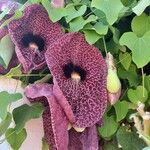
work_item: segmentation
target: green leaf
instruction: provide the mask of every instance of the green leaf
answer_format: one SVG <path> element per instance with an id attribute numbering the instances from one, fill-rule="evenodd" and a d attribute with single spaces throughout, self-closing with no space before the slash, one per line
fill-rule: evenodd
<path id="1" fill-rule="evenodd" d="M 74 19 L 74 20 L 71 21 L 69 25 L 70 25 L 70 29 L 73 33 L 74 32 L 81 30 L 85 25 L 89 23 L 97 20 L 97 17 L 93 15 L 91 15 L 85 20 L 84 21 L 83 17 L 79 17 Z"/>
<path id="2" fill-rule="evenodd" d="M 120 39 L 120 44 L 122 45 L 126 45 L 132 52 L 132 58 L 135 63 L 136 64 L 138 68 L 142 68 L 143 67 L 150 62 L 150 54 L 149 50 L 150 44 L 150 31 L 148 32 L 146 32 L 143 37 L 137 37 L 137 35 L 136 34 L 132 32 L 128 32 L 124 33 Z"/>
<path id="3" fill-rule="evenodd" d="M 96 8 L 104 12 L 106 16 L 108 23 L 111 25 L 115 23 L 115 21 L 117 21 L 119 13 L 123 8 L 124 7 L 120 0 L 114 0 L 116 1 L 108 0 L 92 0 L 91 6 Z"/>
<path id="4" fill-rule="evenodd" d="M 12 117 L 10 113 L 7 113 L 7 118 L 6 116 L 5 120 L 3 120 L 0 124 L 0 136 L 2 136 L 6 131 L 10 124 L 12 120 Z"/>
<path id="5" fill-rule="evenodd" d="M 125 118 L 128 112 L 128 102 L 124 101 L 119 102 L 121 101 L 119 101 L 114 105 L 117 117 L 117 122 L 118 122 Z"/>
<path id="6" fill-rule="evenodd" d="M 103 150 L 120 150 L 117 145 L 113 144 L 115 143 L 109 143 L 111 142 L 107 143 L 109 142 L 105 143 L 104 148 L 103 146 Z"/>
<path id="7" fill-rule="evenodd" d="M 49 146 L 45 138 L 43 138 L 42 141 L 42 150 L 49 150 Z"/>
<path id="8" fill-rule="evenodd" d="M 127 79 L 128 80 L 131 87 L 133 86 L 137 86 L 139 82 L 138 75 L 136 70 L 136 66 L 132 64 L 131 64 L 128 70 L 128 71 L 121 67 L 118 68 L 118 72 L 119 78 L 123 79 Z"/>
<path id="9" fill-rule="evenodd" d="M 75 18 L 82 16 L 86 11 L 87 7 L 86 5 L 82 5 L 79 9 L 78 11 L 74 9 L 74 8 L 73 6 L 73 10 L 69 12 L 68 16 L 66 16 L 66 19 L 67 23 L 74 19 Z"/>
<path id="10" fill-rule="evenodd" d="M 138 14 L 136 15 L 141 15 L 145 9 L 146 7 L 150 5 L 150 0 L 140 0 L 138 4 L 132 9 L 134 13 Z"/>
<path id="11" fill-rule="evenodd" d="M 43 6 L 44 6 L 48 13 L 50 18 L 53 22 L 56 22 L 66 15 L 65 9 L 63 8 L 52 8 L 50 4 L 50 1 L 48 0 L 43 0 L 41 1 Z"/>
<path id="12" fill-rule="evenodd" d="M 129 70 L 129 68 L 131 64 L 132 59 L 130 54 L 127 52 L 125 53 L 120 53 L 119 55 L 119 59 L 121 63 L 126 70 Z"/>
<path id="13" fill-rule="evenodd" d="M 136 16 L 133 18 L 131 26 L 132 26 L 132 30 L 137 36 L 142 37 L 146 32 L 150 30 L 150 16 L 149 16 L 144 13 L 142 15 L 138 16 Z"/>
<path id="14" fill-rule="evenodd" d="M 2 67 L 5 67 L 7 70 L 8 64 L 9 66 L 10 60 L 11 60 L 15 50 L 14 44 L 13 44 L 9 35 L 9 34 L 5 36 L 1 39 L 0 44 L 0 56 L 4 63 L 6 65 Z"/>
<path id="15" fill-rule="evenodd" d="M 3 121 L 6 117 L 7 115 L 7 108 L 10 103 L 11 105 L 11 103 L 16 101 L 22 98 L 22 95 L 19 93 L 17 93 L 11 94 L 5 91 L 1 91 L 3 92 L 0 92 L 0 109 L 1 107 L 0 112 L 0 117 Z"/>
<path id="16" fill-rule="evenodd" d="M 148 96 L 148 93 L 146 89 L 142 86 L 138 86 L 135 90 L 131 89 L 128 90 L 128 96 L 129 100 L 135 104 L 138 104 L 139 101 L 143 103 L 147 100 Z"/>
<path id="17" fill-rule="evenodd" d="M 150 74 L 149 76 L 145 76 L 144 81 L 145 87 L 150 94 Z"/>
<path id="18" fill-rule="evenodd" d="M 14 109 L 13 112 L 13 117 L 16 125 L 15 129 L 17 132 L 17 133 L 24 128 L 25 125 L 27 121 L 31 120 L 29 119 L 34 119 L 39 118 L 42 114 L 44 110 L 44 108 L 42 104 L 40 103 L 36 103 L 34 104 L 31 106 L 30 106 L 26 104 L 23 105 L 19 107 Z"/>
<path id="19" fill-rule="evenodd" d="M 86 41 L 90 44 L 94 44 L 97 40 L 101 38 L 102 36 L 98 34 L 94 31 L 90 30 L 85 30 L 84 32 L 83 30 L 85 37 Z"/>
<path id="20" fill-rule="evenodd" d="M 19 149 L 26 138 L 27 136 L 26 130 L 24 129 L 23 129 L 17 134 L 15 131 L 15 129 L 11 128 L 9 129 L 8 129 L 5 135 L 6 137 L 7 142 L 8 142 L 13 150 L 19 150 Z"/>
<path id="21" fill-rule="evenodd" d="M 123 150 L 140 150 L 146 146 L 145 142 L 141 139 L 139 138 L 138 134 L 137 134 L 134 132 L 128 131 L 124 128 L 120 128 L 117 133 L 117 139 L 119 144 L 121 145 Z"/>
<path id="22" fill-rule="evenodd" d="M 13 68 L 11 68 L 11 70 L 5 75 L 4 76 L 4 77 L 11 78 L 17 76 L 17 77 L 22 75 L 21 66 L 22 65 L 19 65 Z M 2 75 L 2 77 L 3 77 L 3 76 Z"/>
<path id="23" fill-rule="evenodd" d="M 110 137 L 117 131 L 118 125 L 118 124 L 119 123 L 115 122 L 115 120 L 114 116 L 108 117 L 109 116 L 105 116 L 104 119 L 104 125 L 103 126 L 98 128 L 99 134 L 103 137 L 108 138 L 106 137 Z"/>
<path id="24" fill-rule="evenodd" d="M 10 18 L 5 21 L 1 26 L 0 24 L 0 28 L 4 28 L 3 27 L 8 25 L 12 20 L 15 20 L 22 17 L 23 15 L 22 11 L 18 10 L 16 10 L 14 15 Z"/>
<path id="25" fill-rule="evenodd" d="M 37 3 L 38 4 L 42 1 L 40 0 L 31 0 L 32 5 L 33 4 Z"/>

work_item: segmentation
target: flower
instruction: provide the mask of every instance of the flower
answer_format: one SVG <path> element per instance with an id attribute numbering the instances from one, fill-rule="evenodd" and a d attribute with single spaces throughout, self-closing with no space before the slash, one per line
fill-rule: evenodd
<path id="1" fill-rule="evenodd" d="M 55 94 L 53 90 L 53 85 L 45 84 L 34 84 L 28 86 L 25 91 L 26 96 L 30 99 L 31 102 L 35 102 L 39 101 L 44 102 L 45 106 L 45 111 L 43 115 L 43 121 L 44 127 L 45 137 L 49 145 L 50 149 L 55 150 L 55 149 L 60 150 L 65 150 L 70 149 L 77 150 L 75 149 L 90 150 L 98 150 L 98 140 L 96 127 L 95 125 L 91 127 L 87 128 L 81 133 L 76 132 L 74 129 L 72 129 L 68 131 L 68 126 L 70 123 L 68 118 L 72 118 L 73 121 L 73 119 L 71 115 L 68 117 L 60 105 L 59 106 L 58 100 L 55 96 Z M 66 101 L 64 101 L 62 93 L 60 93 L 60 97 L 61 97 L 60 101 L 65 102 L 68 108 L 67 110 L 67 114 L 71 114 L 71 109 L 69 109 L 69 105 L 67 105 Z"/>
<path id="2" fill-rule="evenodd" d="M 54 85 L 53 90 L 61 106 L 65 110 L 66 109 L 62 103 L 59 93 L 55 91 L 62 91 L 64 96 L 71 106 L 73 112 L 75 117 L 75 121 L 74 124 L 78 127 L 83 128 L 92 126 L 102 118 L 104 112 L 107 105 L 107 96 L 106 83 L 107 69 L 105 61 L 102 56 L 100 52 L 97 48 L 93 46 L 88 44 L 85 40 L 82 34 L 78 33 L 68 33 L 62 37 L 59 41 L 55 42 L 52 46 L 48 48 L 47 52 L 45 53 L 46 61 L 51 72 L 54 78 Z"/>
<path id="3" fill-rule="evenodd" d="M 29 145 L 33 148 L 31 149 L 34 150 L 41 149 L 42 145 L 42 139 L 44 135 L 43 126 L 42 117 L 40 118 L 31 120 L 26 123 L 25 128 L 27 132 L 28 135 L 21 147 L 21 150 L 25 150 L 28 149 Z M 30 104 L 29 100 L 25 97 L 24 92 L 24 88 L 22 88 L 21 83 L 22 85 L 21 81 L 15 79 L 2 77 L 1 79 L 0 77 L 0 85 L 3 85 L 1 86 L 0 87 L 0 92 L 5 91 L 7 91 L 9 93 L 21 93 L 23 97 L 23 98 L 15 102 L 11 103 L 10 112 L 11 112 L 16 108 L 24 104 Z M 11 149 L 8 143 L 6 142 L 2 143 L 4 144 L 0 144 L 0 149 Z M 15 123 L 13 123 L 12 122 L 11 127 L 15 127 Z M 5 137 L 0 137 L 3 138 Z"/>
<path id="4" fill-rule="evenodd" d="M 61 30 L 61 28 L 58 23 L 52 23 L 49 19 L 49 17 L 46 10 L 40 5 L 34 4 L 29 6 L 24 10 L 24 14 L 23 17 L 17 20 L 13 20 L 9 25 L 9 31 L 13 41 L 16 47 L 16 53 L 20 62 L 23 66 L 24 72 L 27 72 L 33 70 L 40 69 L 46 64 L 45 61 L 44 54 L 47 48 L 48 47 L 60 37 L 63 33 Z"/>
<path id="5" fill-rule="evenodd" d="M 121 93 L 121 83 L 117 75 L 117 71 L 114 61 L 113 55 L 109 52 L 108 54 L 107 52 L 106 61 L 108 70 L 107 79 L 107 84 L 108 96 L 110 104 L 113 105 L 119 100 Z"/>

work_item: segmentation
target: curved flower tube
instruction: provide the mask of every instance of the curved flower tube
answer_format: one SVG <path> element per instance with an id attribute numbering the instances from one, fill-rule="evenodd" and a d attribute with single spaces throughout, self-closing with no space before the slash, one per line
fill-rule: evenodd
<path id="1" fill-rule="evenodd" d="M 61 28 L 58 23 L 52 23 L 49 19 L 49 17 L 46 10 L 40 5 L 34 4 L 29 6 L 24 10 L 24 14 L 23 17 L 17 20 L 13 20 L 9 25 L 9 32 L 16 47 L 16 53 L 19 60 L 23 67 L 25 73 L 26 72 L 33 70 L 40 69 L 45 65 L 46 65 L 45 61 L 44 54 L 48 47 L 54 42 L 61 36 L 64 34 L 61 30 Z"/>
<path id="2" fill-rule="evenodd" d="M 68 131 L 68 126 L 70 123 L 68 117 L 59 104 L 57 99 L 53 90 L 53 86 L 52 85 L 44 84 L 35 84 L 33 85 L 29 85 L 26 89 L 25 93 L 28 98 L 30 98 L 30 101 L 33 102 L 41 101 L 45 103 L 45 107 L 46 109 L 43 115 L 43 120 L 45 136 L 51 150 L 71 150 L 69 149 L 76 150 L 98 150 L 98 139 L 97 134 L 96 127 L 94 126 L 87 128 L 81 133 L 76 132 L 74 129 L 72 129 Z M 63 96 L 59 96 L 61 97 L 60 102 L 61 100 L 65 103 L 67 103 L 63 100 Z M 71 114 L 71 110 L 67 109 L 68 113 L 66 114 Z M 72 116 L 68 116 L 73 120 Z"/>
<path id="3" fill-rule="evenodd" d="M 52 46 L 48 48 L 47 52 L 45 53 L 46 61 L 51 72 L 54 78 L 54 85 L 53 89 L 58 101 L 61 106 L 65 111 L 66 108 L 62 105 L 61 100 L 58 93 L 54 91 L 61 90 L 64 96 L 71 106 L 73 112 L 75 116 L 75 125 L 80 128 L 83 128 L 92 126 L 99 121 L 102 117 L 104 112 L 107 105 L 107 98 L 106 81 L 107 69 L 105 61 L 97 48 L 88 44 L 85 40 L 82 34 L 78 33 L 70 33 L 63 36 L 59 41 L 55 42 Z"/>
<path id="4" fill-rule="evenodd" d="M 23 150 L 27 150 L 29 146 L 29 144 L 32 148 L 32 150 L 36 150 L 41 149 L 42 145 L 42 139 L 44 135 L 43 126 L 42 117 L 40 118 L 31 120 L 26 123 L 25 128 L 27 132 L 28 135 L 23 144 L 22 144 L 20 149 Z M 1 86 L 0 87 L 0 92 L 5 91 L 7 91 L 9 93 L 16 93 L 14 92 L 21 93 L 23 97 L 23 98 L 18 101 L 12 103 L 10 108 L 10 112 L 14 111 L 12 110 L 24 104 L 30 104 L 28 99 L 26 98 L 24 94 L 24 90 L 21 85 L 22 84 L 21 81 L 13 79 L 2 77 L 4 78 L 0 78 L 0 85 L 3 85 Z M 2 143 L 4 144 L 0 144 L 0 149 L 11 149 L 8 143 L 6 142 Z M 15 123 L 13 123 L 12 122 L 11 127 L 15 127 Z M 0 137 L 3 138 L 5 137 Z"/>

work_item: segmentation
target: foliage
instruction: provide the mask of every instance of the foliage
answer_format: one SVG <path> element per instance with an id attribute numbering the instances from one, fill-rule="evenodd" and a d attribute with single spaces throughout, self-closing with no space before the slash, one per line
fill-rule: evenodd
<path id="1" fill-rule="evenodd" d="M 150 111 L 150 73 L 149 69 L 150 65 L 150 0 L 68 0 L 64 8 L 59 8 L 55 9 L 50 6 L 50 0 L 28 0 L 28 3 L 39 3 L 43 5 L 47 11 L 51 20 L 54 22 L 58 22 L 62 25 L 65 32 L 74 32 L 78 31 L 83 33 L 88 43 L 93 44 L 100 49 L 105 58 L 107 52 L 111 52 L 114 56 L 118 72 L 118 75 L 122 84 L 122 93 L 119 101 L 113 106 L 109 106 L 104 117 L 104 124 L 102 127 L 98 127 L 98 131 L 99 135 L 105 143 L 102 145 L 105 150 L 115 150 L 119 149 L 128 150 L 139 150 L 143 149 L 146 150 L 150 148 L 145 148 L 147 143 L 136 133 L 137 131 L 134 126 L 134 122 L 130 118 L 131 114 L 136 113 L 137 115 L 137 109 L 139 102 L 145 103 L 145 111 Z M 23 128 L 26 122 L 30 119 L 40 117 L 43 111 L 43 108 L 39 103 L 32 106 L 24 105 L 17 108 L 13 111 L 13 116 L 7 111 L 8 106 L 13 102 L 20 99 L 21 95 L 16 93 L 12 94 L 4 91 L 0 93 L 0 116 L 3 120 L 0 124 L 0 136 L 6 132 L 7 141 L 10 143 L 11 147 L 15 150 L 19 149 L 27 134 Z M 4 76 L 9 78 L 16 77 L 20 77 L 21 81 L 27 86 L 31 80 L 39 80 L 34 77 L 35 72 L 26 75 L 21 72 L 21 67 L 12 68 L 12 70 Z M 26 5 L 27 0 L 22 1 L 20 0 L 16 0 L 23 4 L 22 8 L 18 9 L 15 14 L 1 25 L 1 27 L 8 25 L 11 20 L 16 19 L 22 16 L 22 11 Z M 0 60 L 0 64 L 5 64 L 6 68 L 10 60 L 11 54 L 9 54 L 7 59 Z M 10 123 L 12 119 L 12 116 L 17 126 L 13 129 L 8 129 Z M 43 139 L 43 150 L 47 148 L 46 142 Z M 40 76 L 45 71 L 36 72 L 36 76 Z M 3 17 L 6 12 L 4 12 L 0 17 Z M 2 40 L 0 44 L 4 44 Z M 0 51 L 0 58 L 1 54 L 1 48 Z M 10 48 L 10 45 L 6 45 Z M 16 141 L 13 140 L 15 137 Z"/>

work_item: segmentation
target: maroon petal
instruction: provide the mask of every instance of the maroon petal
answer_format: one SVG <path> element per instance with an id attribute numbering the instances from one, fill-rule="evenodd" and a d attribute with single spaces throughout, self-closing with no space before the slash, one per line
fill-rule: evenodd
<path id="1" fill-rule="evenodd" d="M 60 40 L 56 42 L 50 47 L 48 49 L 45 55 L 48 66 L 50 70 L 54 77 L 54 85 L 59 87 L 63 94 L 66 98 L 69 103 L 70 104 L 76 118 L 76 126 L 81 127 L 89 127 L 93 125 L 101 119 L 105 110 L 107 103 L 106 77 L 107 73 L 107 69 L 105 61 L 102 56 L 99 50 L 95 47 L 88 44 L 80 33 L 70 33 L 63 36 Z M 86 75 L 85 80 L 78 83 L 74 82 L 71 78 L 68 79 L 64 74 L 63 67 L 68 64 L 72 63 L 82 68 L 86 71 Z"/>
<path id="2" fill-rule="evenodd" d="M 69 132 L 69 150 L 98 150 L 98 139 L 97 132 L 95 124 L 94 126 L 88 128 L 87 127 L 83 133 L 79 133 L 72 129 Z"/>
<path id="3" fill-rule="evenodd" d="M 16 46 L 16 52 L 19 60 L 23 66 L 24 71 L 27 72 L 34 69 L 34 70 L 42 68 L 45 64 L 45 61 L 44 54 L 48 46 L 49 46 L 61 36 L 63 35 L 63 33 L 59 24 L 57 23 L 53 23 L 50 20 L 46 10 L 40 5 L 35 4 L 28 6 L 24 11 L 24 13 L 23 17 L 17 20 L 13 20 L 9 25 L 9 31 L 11 35 L 13 41 Z M 44 43 L 44 47 L 43 47 L 42 51 L 35 51 L 34 54 L 30 47 L 25 47 L 22 42 L 22 40 L 25 35 L 30 33 L 34 35 L 34 36 L 38 36 L 43 39 Z"/>
<path id="4" fill-rule="evenodd" d="M 65 114 L 60 106 L 57 101 L 55 97 L 52 93 L 52 85 L 44 84 L 38 84 L 36 85 L 31 85 L 26 88 L 26 96 L 32 99 L 32 101 L 33 103 L 33 99 L 41 97 L 41 101 L 43 99 L 42 96 L 46 97 L 48 102 L 49 106 L 47 106 L 45 111 L 43 115 L 43 120 L 45 136 L 50 146 L 50 149 L 55 150 L 67 150 L 68 144 L 68 130 L 67 132 L 68 124 L 68 120 L 65 115 Z"/>

